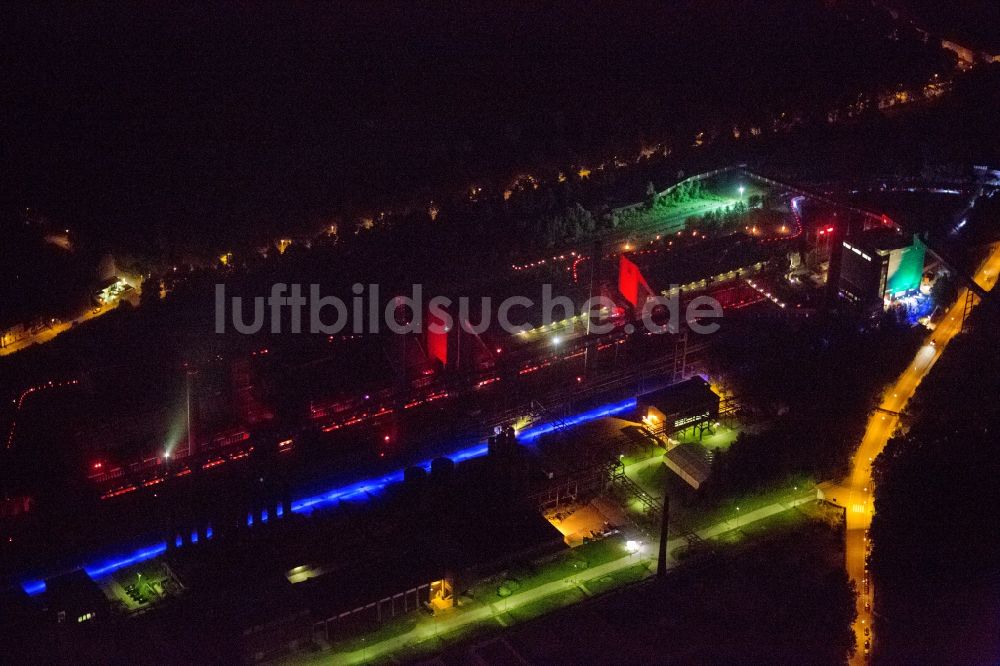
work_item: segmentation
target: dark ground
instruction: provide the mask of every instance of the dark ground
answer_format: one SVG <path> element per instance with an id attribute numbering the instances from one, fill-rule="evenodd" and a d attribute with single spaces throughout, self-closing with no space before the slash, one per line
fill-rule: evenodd
<path id="1" fill-rule="evenodd" d="M 774 529 L 759 540 L 710 555 L 670 574 L 664 581 L 650 580 L 508 629 L 496 639 L 481 638 L 473 644 L 463 644 L 438 656 L 447 665 L 472 664 L 477 656 L 490 664 L 512 663 L 512 653 L 531 664 L 571 664 L 594 663 L 639 664 L 842 664 L 853 639 L 849 626 L 854 613 L 853 594 L 842 565 L 842 539 L 837 529 L 823 522 L 805 521 Z"/>

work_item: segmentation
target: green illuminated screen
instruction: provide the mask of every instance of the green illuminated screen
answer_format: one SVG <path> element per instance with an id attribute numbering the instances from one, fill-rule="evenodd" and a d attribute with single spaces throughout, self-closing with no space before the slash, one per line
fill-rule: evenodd
<path id="1" fill-rule="evenodd" d="M 925 254 L 925 246 L 918 237 L 914 235 L 914 241 L 911 246 L 893 253 L 889 264 L 887 290 L 891 296 L 918 289 L 920 285 L 924 268 Z"/>

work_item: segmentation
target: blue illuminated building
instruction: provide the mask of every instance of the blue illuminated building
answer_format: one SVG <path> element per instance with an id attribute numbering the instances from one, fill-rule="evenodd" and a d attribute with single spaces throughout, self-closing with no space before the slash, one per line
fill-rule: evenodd
<path id="1" fill-rule="evenodd" d="M 401 469 L 380 476 L 364 479 L 350 484 L 337 487 L 317 495 L 294 500 L 291 506 L 292 513 L 309 514 L 316 510 L 335 506 L 345 500 L 364 500 L 372 496 L 378 496 L 388 487 L 403 481 L 405 471 Z M 577 426 L 603 417 L 621 414 L 636 408 L 635 398 L 600 406 L 562 420 L 542 423 L 525 429 L 518 433 L 518 440 L 524 443 L 531 443 L 544 435 L 564 428 Z M 88 563 L 83 566 L 84 571 L 93 579 L 99 579 L 120 570 L 162 555 L 167 551 L 166 541 L 160 541 L 135 550 L 130 553 Z M 489 447 L 484 441 L 475 445 L 452 452 L 446 456 L 456 463 L 486 455 Z M 45 592 L 46 586 L 43 580 L 22 581 L 21 587 L 28 594 L 33 596 Z M 416 465 L 430 471 L 431 460 L 426 460 Z M 247 525 L 253 525 L 253 516 L 248 516 Z M 212 538 L 212 529 L 208 528 L 206 538 Z M 266 516 L 262 516 L 261 522 L 267 522 Z M 278 511 L 276 517 L 283 515 Z"/>

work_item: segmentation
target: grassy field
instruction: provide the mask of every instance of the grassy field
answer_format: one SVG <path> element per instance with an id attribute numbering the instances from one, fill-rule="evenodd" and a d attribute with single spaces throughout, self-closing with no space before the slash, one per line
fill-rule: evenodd
<path id="1" fill-rule="evenodd" d="M 528 564 L 512 567 L 502 581 L 493 580 L 481 583 L 470 589 L 468 596 L 473 600 L 489 603 L 503 598 L 497 591 L 505 583 L 516 581 L 514 593 L 523 592 L 553 581 L 572 577 L 574 574 L 619 558 L 625 553 L 624 542 L 621 537 L 610 537 L 603 540 L 587 543 L 559 555 L 555 560 L 540 565 Z"/>
<path id="2" fill-rule="evenodd" d="M 389 620 L 368 630 L 362 632 L 356 635 L 343 638 L 332 643 L 336 652 L 350 652 L 361 650 L 367 645 L 378 643 L 412 631 L 422 617 L 416 613 L 409 613 Z"/>
<path id="3" fill-rule="evenodd" d="M 422 650 L 420 657 L 436 653 L 444 663 L 467 663 L 494 650 L 496 640 L 502 637 L 505 648 L 531 663 L 570 664 L 613 660 L 617 663 L 739 663 L 836 663 L 851 639 L 847 615 L 852 608 L 846 577 L 842 577 L 843 551 L 837 514 L 815 503 L 727 533 L 710 548 L 693 554 L 663 581 L 650 577 L 648 566 L 638 563 L 585 583 L 589 599 L 576 587 L 536 603 L 528 604 L 504 616 L 517 625 L 482 633 L 438 652 Z M 417 654 L 395 655 L 405 662 Z"/>

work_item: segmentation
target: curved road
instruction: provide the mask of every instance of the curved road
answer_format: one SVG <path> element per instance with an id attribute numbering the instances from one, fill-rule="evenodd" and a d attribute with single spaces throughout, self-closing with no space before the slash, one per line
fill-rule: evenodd
<path id="1" fill-rule="evenodd" d="M 848 477 L 836 484 L 824 484 L 820 487 L 826 496 L 846 508 L 847 520 L 846 549 L 846 568 L 858 591 L 858 619 L 855 626 L 858 650 L 851 664 L 865 664 L 868 660 L 867 644 L 873 644 L 872 623 L 873 590 L 867 575 L 865 562 L 868 551 L 867 533 L 874 513 L 872 498 L 871 463 L 881 452 L 898 424 L 898 414 L 904 409 L 920 383 L 954 337 L 961 332 L 963 314 L 968 289 L 962 288 L 956 302 L 929 335 L 912 362 L 892 386 L 887 390 L 879 411 L 874 412 L 869 421 L 865 433 L 853 460 L 852 469 Z M 976 283 L 986 291 L 990 291 L 996 283 L 1000 268 L 1000 244 L 996 244 L 974 276 Z"/>

